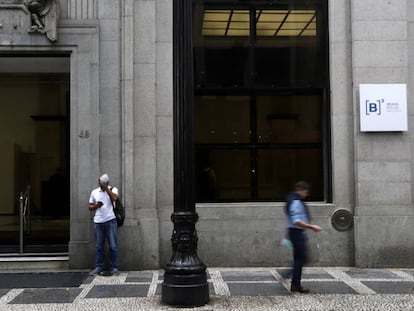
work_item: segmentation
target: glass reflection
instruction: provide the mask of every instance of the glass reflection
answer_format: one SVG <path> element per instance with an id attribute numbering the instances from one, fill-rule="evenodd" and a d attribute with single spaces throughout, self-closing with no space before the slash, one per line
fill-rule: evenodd
<path id="1" fill-rule="evenodd" d="M 323 172 L 322 153 L 320 149 L 287 149 L 283 150 L 260 150 L 258 153 L 258 197 L 262 200 L 274 200 L 283 201 L 286 195 L 291 189 L 294 183 L 299 180 L 307 180 L 312 186 L 311 195 L 309 200 L 314 201 L 323 201 L 324 197 L 323 188 Z"/>
<path id="2" fill-rule="evenodd" d="M 245 150 L 199 150 L 196 154 L 196 202 L 232 201 L 245 200 L 251 199 L 250 163 L 250 152 Z"/>
<path id="3" fill-rule="evenodd" d="M 248 143 L 250 140 L 250 121 L 249 96 L 195 96 L 195 142 L 198 144 L 209 144 L 228 143 L 233 144 Z"/>
<path id="4" fill-rule="evenodd" d="M 320 95 L 289 95 L 284 96 L 261 96 L 257 97 L 257 139 L 259 143 L 269 143 L 273 144 L 288 143 L 321 143 L 322 139 L 322 100 Z"/>
<path id="5" fill-rule="evenodd" d="M 305 179 L 313 184 L 313 200 L 324 200 L 324 184 L 329 161 L 323 139 L 328 129 L 324 128 L 327 99 L 323 96 L 329 89 L 327 19 L 327 0 L 301 1 L 264 1 L 194 0 L 193 21 L 193 36 L 195 99 L 195 141 L 197 168 L 197 202 L 208 202 L 262 200 L 284 200 L 287 192 L 298 178 Z"/>

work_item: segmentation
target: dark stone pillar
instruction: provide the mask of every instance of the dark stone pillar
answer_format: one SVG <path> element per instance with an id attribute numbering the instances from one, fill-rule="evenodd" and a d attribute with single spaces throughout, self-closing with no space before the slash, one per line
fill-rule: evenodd
<path id="1" fill-rule="evenodd" d="M 165 266 L 164 281 L 162 287 L 162 302 L 170 305 L 183 306 L 198 306 L 205 305 L 209 300 L 209 289 L 206 274 L 206 267 L 197 256 L 197 245 L 198 239 L 195 227 L 198 217 L 195 211 L 195 193 L 193 124 L 194 116 L 194 107 L 192 37 L 192 0 L 173 0 L 173 63 L 174 103 L 174 211 L 171 217 L 174 224 L 174 229 L 172 235 L 172 249 L 173 253 L 169 263 Z"/>

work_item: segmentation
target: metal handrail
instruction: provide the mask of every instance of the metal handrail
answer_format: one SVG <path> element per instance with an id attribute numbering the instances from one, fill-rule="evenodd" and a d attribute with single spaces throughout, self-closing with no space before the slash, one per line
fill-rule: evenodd
<path id="1" fill-rule="evenodd" d="M 31 199 L 30 194 L 30 185 L 27 185 L 25 193 L 21 192 L 20 191 L 19 200 L 19 220 L 20 224 L 19 237 L 19 253 L 21 256 L 24 252 L 24 233 L 29 234 L 31 233 L 31 222 L 30 203 Z"/>
<path id="2" fill-rule="evenodd" d="M 31 233 L 31 188 L 29 184 L 26 188 L 25 194 L 24 197 L 25 197 L 24 202 L 24 209 L 23 214 L 24 216 L 25 230 L 24 230 L 27 235 L 30 235 Z"/>
<path id="3" fill-rule="evenodd" d="M 19 220 L 20 224 L 19 237 L 19 254 L 22 255 L 23 253 L 23 238 L 24 220 L 23 212 L 24 210 L 24 201 L 23 192 L 20 192 L 19 201 Z"/>

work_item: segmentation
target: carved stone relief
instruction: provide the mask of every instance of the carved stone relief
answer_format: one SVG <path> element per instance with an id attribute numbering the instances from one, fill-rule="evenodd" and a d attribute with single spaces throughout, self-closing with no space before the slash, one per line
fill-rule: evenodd
<path id="1" fill-rule="evenodd" d="M 30 0 L 26 2 L 26 5 L 31 14 L 31 21 L 32 25 L 29 29 L 29 32 L 38 32 L 46 34 L 47 38 L 52 41 L 57 41 L 57 24 L 59 16 L 59 5 L 57 0 Z"/>
<path id="2" fill-rule="evenodd" d="M 26 15 L 30 17 L 30 22 L 27 30 L 30 34 L 35 32 L 45 34 L 50 41 L 57 41 L 57 25 L 59 17 L 59 5 L 58 0 L 0 0 L 0 10 L 8 11 L 11 16 L 13 10 L 22 10 Z M 13 29 L 18 30 L 17 21 Z M 0 31 L 3 26 L 2 21 L 0 21 Z"/>

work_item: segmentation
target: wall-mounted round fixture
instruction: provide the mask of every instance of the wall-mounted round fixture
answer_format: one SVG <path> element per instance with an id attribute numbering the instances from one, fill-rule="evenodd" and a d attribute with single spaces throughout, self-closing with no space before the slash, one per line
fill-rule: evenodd
<path id="1" fill-rule="evenodd" d="M 337 209 L 333 214 L 331 218 L 331 222 L 333 227 L 338 231 L 346 231 L 352 228 L 353 224 L 353 215 L 349 210 L 343 209 Z"/>

